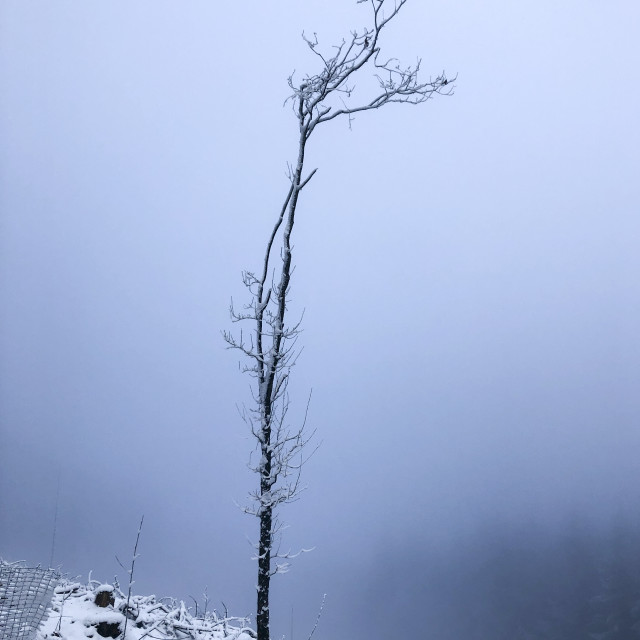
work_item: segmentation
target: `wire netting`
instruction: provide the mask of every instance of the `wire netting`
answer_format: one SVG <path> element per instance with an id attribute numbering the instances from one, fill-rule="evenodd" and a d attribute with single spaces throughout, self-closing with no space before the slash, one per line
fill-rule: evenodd
<path id="1" fill-rule="evenodd" d="M 60 578 L 59 574 L 54 570 L 19 566 L 0 562 L 0 640 L 32 640 L 50 605 L 54 590 Z"/>

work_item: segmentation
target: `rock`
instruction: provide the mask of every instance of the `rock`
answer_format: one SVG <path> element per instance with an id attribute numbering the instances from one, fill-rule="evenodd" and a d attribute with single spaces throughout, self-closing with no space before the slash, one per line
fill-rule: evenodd
<path id="1" fill-rule="evenodd" d="M 103 608 L 114 605 L 115 601 L 113 593 L 113 588 L 107 585 L 105 585 L 98 589 L 96 593 L 94 601 L 97 606 Z"/>
<path id="2" fill-rule="evenodd" d="M 99 635 L 105 638 L 111 638 L 115 639 L 119 637 L 121 633 L 120 627 L 119 623 L 114 622 L 112 623 L 103 621 L 96 626 L 96 630 Z"/>

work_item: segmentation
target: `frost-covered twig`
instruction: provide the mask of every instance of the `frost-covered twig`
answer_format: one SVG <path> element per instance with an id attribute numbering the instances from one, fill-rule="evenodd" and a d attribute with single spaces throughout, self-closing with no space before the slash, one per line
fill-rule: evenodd
<path id="1" fill-rule="evenodd" d="M 326 594 L 324 594 L 322 600 L 320 608 L 318 613 L 316 619 L 314 626 L 307 640 L 311 640 L 318 626 L 324 607 L 326 598 Z"/>
<path id="2" fill-rule="evenodd" d="M 55 589 L 54 593 L 61 596 L 60 601 L 60 608 L 58 621 L 54 631 L 53 631 L 52 635 L 56 637 L 61 637 L 61 630 L 63 615 L 64 605 L 67 600 L 77 591 L 77 588 L 72 585 L 68 587 L 64 587 L 60 586 Z"/>
<path id="3" fill-rule="evenodd" d="M 135 562 L 138 556 L 137 551 L 142 528 L 144 519 L 144 515 L 142 515 L 139 527 L 137 534 L 131 563 L 131 567 L 129 571 L 129 579 L 127 599 L 125 610 L 125 619 L 124 630 L 122 636 L 123 640 L 126 640 L 126 635 L 128 619 L 129 618 L 131 594 L 133 583 L 134 585 L 133 577 L 135 565 Z"/>

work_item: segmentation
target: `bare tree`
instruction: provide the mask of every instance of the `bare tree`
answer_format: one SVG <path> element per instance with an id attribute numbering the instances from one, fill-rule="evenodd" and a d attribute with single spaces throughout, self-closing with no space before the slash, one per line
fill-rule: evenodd
<path id="1" fill-rule="evenodd" d="M 349 37 L 330 50 L 330 54 L 322 53 L 317 37 L 302 36 L 319 62 L 319 71 L 296 81 L 292 75 L 288 80 L 292 93 L 286 102 L 291 104 L 299 126 L 297 157 L 295 165 L 289 167 L 289 188 L 266 245 L 265 255 L 259 272 L 243 272 L 243 282 L 250 294 L 249 301 L 239 312 L 231 304 L 231 317 L 234 322 L 250 322 L 254 325 L 248 335 L 241 330 L 239 334 L 223 333 L 230 347 L 241 351 L 248 360 L 243 370 L 255 378 L 252 408 L 242 414 L 256 442 L 257 458 L 250 462 L 250 467 L 259 477 L 259 486 L 251 495 L 252 502 L 245 510 L 259 518 L 257 605 L 257 640 L 269 640 L 269 597 L 271 576 L 287 570 L 291 554 L 280 552 L 280 527 L 275 510 L 281 504 L 295 500 L 301 490 L 300 471 L 305 460 L 303 451 L 310 438 L 305 431 L 306 411 L 301 425 L 291 429 L 286 421 L 290 402 L 287 391 L 290 374 L 298 353 L 296 347 L 300 323 L 286 324 L 287 303 L 292 272 L 292 249 L 291 240 L 300 194 L 317 171 L 304 175 L 305 151 L 309 140 L 319 125 L 344 116 L 351 122 L 354 114 L 380 108 L 392 103 L 419 104 L 438 94 L 451 94 L 452 86 L 444 73 L 424 81 L 419 77 L 420 61 L 411 66 L 402 66 L 393 58 L 384 58 L 381 53 L 380 38 L 385 28 L 398 14 L 408 0 L 356 0 L 358 4 L 369 4 L 371 26 L 361 31 L 352 31 Z M 367 67 L 378 84 L 372 94 L 355 103 L 354 80 Z"/>

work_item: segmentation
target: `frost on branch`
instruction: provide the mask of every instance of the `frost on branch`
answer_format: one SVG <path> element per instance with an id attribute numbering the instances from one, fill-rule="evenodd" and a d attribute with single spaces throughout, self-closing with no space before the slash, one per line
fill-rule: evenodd
<path id="1" fill-rule="evenodd" d="M 380 0 L 357 0 L 358 4 L 370 4 L 372 13 L 372 25 L 360 31 L 352 31 L 349 37 L 331 49 L 331 55 L 321 52 L 316 33 L 312 39 L 303 34 L 303 38 L 312 52 L 320 59 L 321 68 L 318 73 L 305 76 L 299 84 L 294 83 L 293 74 L 289 79 L 289 86 L 294 91 L 287 101 L 291 101 L 297 117 L 308 138 L 317 125 L 344 115 L 351 119 L 354 113 L 377 109 L 389 103 L 419 104 L 428 100 L 436 94 L 449 95 L 453 92 L 453 80 L 449 80 L 444 72 L 427 80 L 420 78 L 421 60 L 414 65 L 402 65 L 397 59 L 384 56 L 381 52 L 380 39 L 383 31 L 408 0 L 399 0 L 394 4 Z M 370 69 L 377 81 L 378 91 L 358 102 L 351 102 L 356 97 L 355 77 L 364 68 Z"/>

